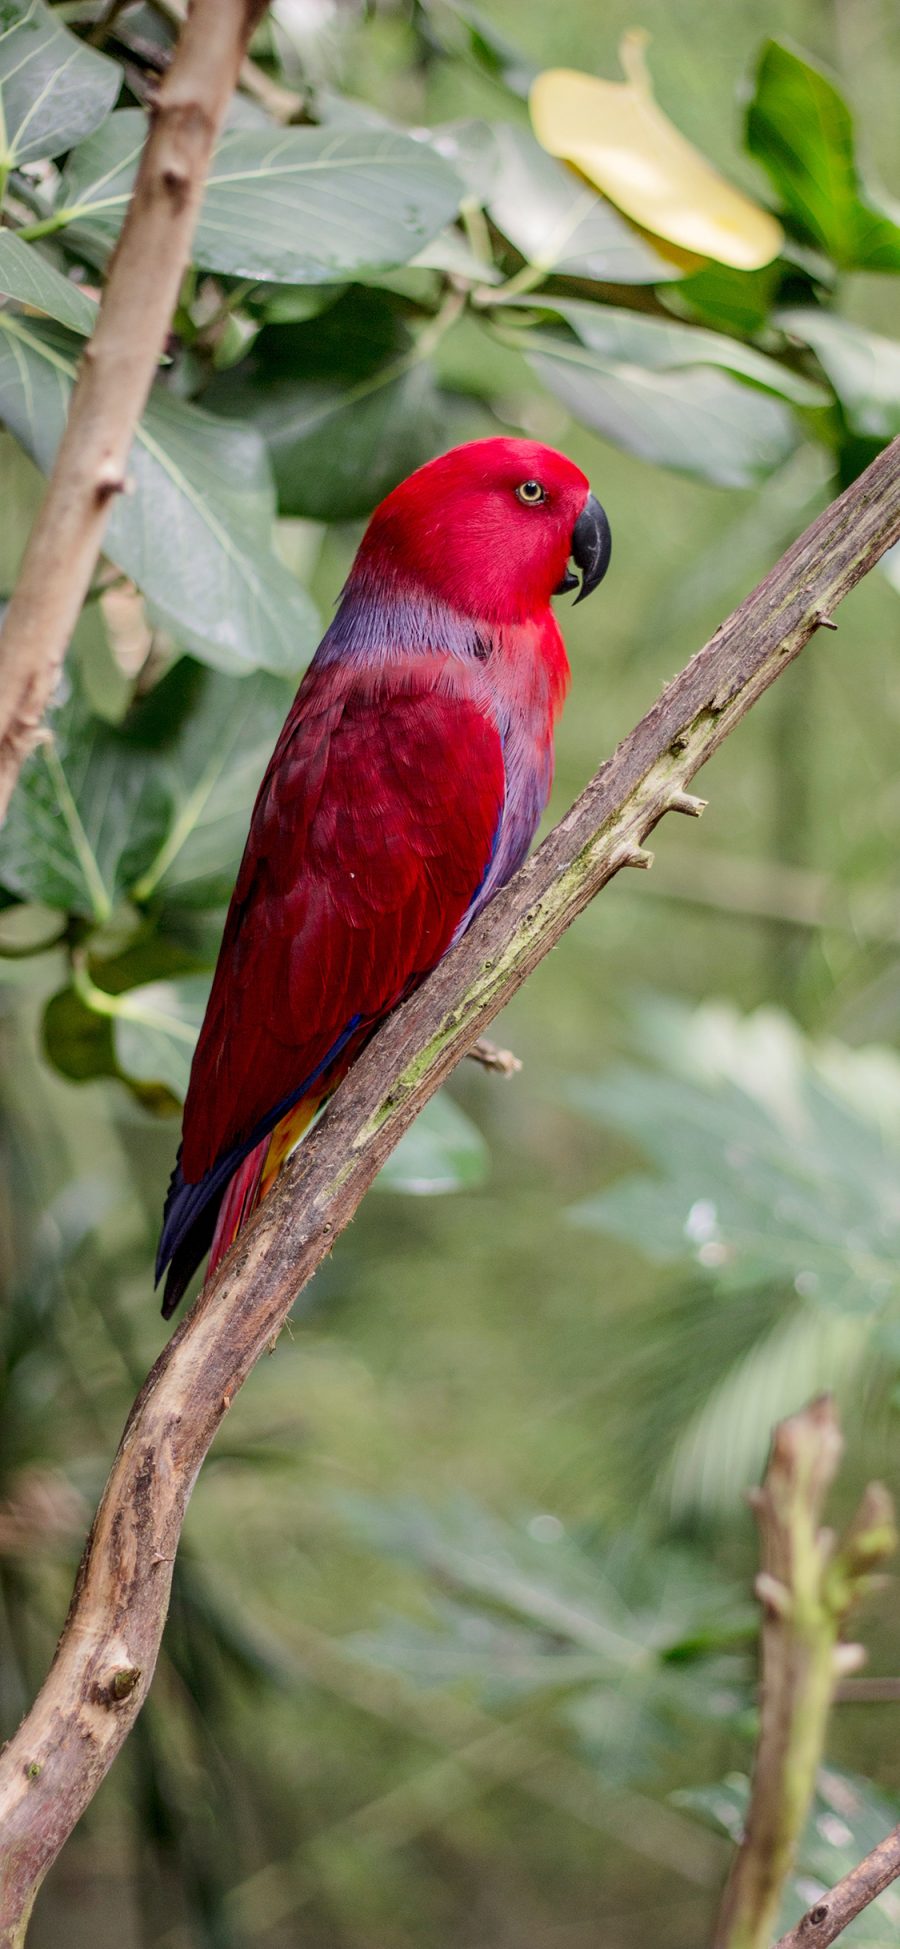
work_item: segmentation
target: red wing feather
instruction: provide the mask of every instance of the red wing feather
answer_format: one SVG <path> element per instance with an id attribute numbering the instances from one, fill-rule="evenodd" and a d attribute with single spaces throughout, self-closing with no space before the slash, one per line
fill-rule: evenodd
<path id="1" fill-rule="evenodd" d="M 227 922 L 207 1013 L 196 1052 L 185 1111 L 182 1169 L 194 1184 L 222 1156 L 248 1137 L 288 1095 L 324 1069 L 353 1024 L 363 1030 L 381 1018 L 444 953 L 488 869 L 504 805 L 504 766 L 499 732 L 474 701 L 459 694 L 444 658 L 425 657 L 380 671 L 348 672 L 346 665 L 311 673 L 296 700 L 262 784 Z"/>

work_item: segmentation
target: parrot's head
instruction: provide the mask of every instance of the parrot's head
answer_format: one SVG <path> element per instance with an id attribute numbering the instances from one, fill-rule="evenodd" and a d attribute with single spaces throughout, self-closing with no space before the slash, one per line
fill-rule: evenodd
<path id="1" fill-rule="evenodd" d="M 556 595 L 578 587 L 578 578 L 568 567 L 572 558 L 581 574 L 579 600 L 591 592 L 606 575 L 612 542 L 608 520 L 581 470 L 558 451 L 533 441 L 494 437 L 459 446 L 419 468 L 388 495 L 372 517 L 357 558 L 358 572 L 390 577 L 397 586 L 418 589 L 468 615 L 504 623 L 536 615 Z"/>

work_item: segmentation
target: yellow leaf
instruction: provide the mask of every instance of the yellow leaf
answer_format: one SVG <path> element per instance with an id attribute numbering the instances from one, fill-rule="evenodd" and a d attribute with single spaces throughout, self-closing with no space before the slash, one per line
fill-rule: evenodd
<path id="1" fill-rule="evenodd" d="M 784 235 L 776 218 L 726 181 L 674 126 L 656 103 L 642 52 L 648 37 L 641 29 L 625 34 L 619 51 L 626 81 L 611 82 L 572 70 L 548 70 L 537 77 L 531 89 L 530 110 L 536 137 L 547 152 L 572 164 L 637 224 L 682 248 L 739 269 L 752 270 L 769 263 L 780 251 Z"/>

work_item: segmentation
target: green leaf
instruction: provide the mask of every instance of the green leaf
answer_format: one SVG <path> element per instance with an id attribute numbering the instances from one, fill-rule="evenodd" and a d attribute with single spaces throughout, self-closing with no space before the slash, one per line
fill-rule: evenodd
<path id="1" fill-rule="evenodd" d="M 252 429 L 221 422 L 157 387 L 141 422 L 127 466 L 134 490 L 117 497 L 107 531 L 105 551 L 142 589 L 155 615 L 183 645 L 217 667 L 240 672 L 258 667 L 283 672 L 300 670 L 314 647 L 319 624 L 309 597 L 270 550 L 274 500 L 264 443 Z M 0 312 L 0 415 L 45 473 L 50 469 L 64 425 L 79 352 L 78 344 L 57 329 Z"/>
<path id="2" fill-rule="evenodd" d="M 44 1052 L 50 1064 L 71 1082 L 86 1082 L 102 1077 L 114 1077 L 118 1075 L 110 1017 L 90 1011 L 73 987 L 69 986 L 52 996 L 43 1012 L 42 1041 Z"/>
<path id="3" fill-rule="evenodd" d="M 784 263 L 777 259 L 759 270 L 743 271 L 725 265 L 710 263 L 691 276 L 676 284 L 669 284 L 660 294 L 661 303 L 675 314 L 692 322 L 698 321 L 741 337 L 748 337 L 765 330 L 784 272 Z"/>
<path id="4" fill-rule="evenodd" d="M 235 129 L 223 135 L 213 158 L 193 248 L 194 261 L 204 269 L 280 283 L 322 284 L 407 262 L 457 213 L 461 187 L 453 171 L 428 143 L 389 129 L 288 128 L 276 131 Z M 131 109 L 117 113 L 71 157 L 60 188 L 57 216 L 106 248 L 115 241 L 129 200 L 146 127 L 143 111 Z"/>
<path id="5" fill-rule="evenodd" d="M 186 975 L 178 979 L 149 983 L 110 998 L 114 1048 L 118 1066 L 129 1080 L 166 1089 L 180 1103 L 187 1091 L 193 1052 L 204 1014 L 209 991 L 209 977 L 201 975 Z"/>
<path id="6" fill-rule="evenodd" d="M 169 814 L 159 849 L 146 860 L 130 892 L 139 901 L 160 896 L 168 906 L 214 907 L 228 903 L 246 838 L 253 802 L 291 700 L 292 687 L 261 671 L 240 681 L 182 663 L 170 673 L 129 720 L 126 751 L 148 739 L 157 743 L 153 790 L 165 792 Z"/>
<path id="7" fill-rule="evenodd" d="M 763 48 L 747 120 L 747 148 L 767 170 L 788 212 L 804 237 L 817 244 L 841 269 L 900 272 L 900 214 L 881 193 L 874 193 L 858 169 L 852 115 L 834 84 L 822 71 L 779 42 L 770 40 Z"/>
<path id="8" fill-rule="evenodd" d="M 76 332 L 88 336 L 94 331 L 99 305 L 43 256 L 35 245 L 24 243 L 15 232 L 5 228 L 0 233 L 0 294 L 56 320 Z"/>
<path id="9" fill-rule="evenodd" d="M 12 593 L 28 536 L 44 496 L 44 484 L 39 472 L 11 434 L 0 430 L 0 506 L 4 512 L 0 524 L 0 598 L 6 598 Z"/>
<path id="10" fill-rule="evenodd" d="M 544 382 L 580 421 L 639 457 L 695 475 L 721 486 L 744 487 L 766 479 L 798 444 L 799 431 L 787 404 L 818 405 L 826 398 L 821 389 L 753 349 L 723 335 L 650 319 L 623 309 L 577 301 L 541 299 L 570 327 L 568 335 L 537 327 L 518 335 L 517 343 Z"/>
<path id="11" fill-rule="evenodd" d="M 683 277 L 683 266 L 654 246 L 582 178 L 546 154 L 529 131 L 501 123 L 493 128 L 494 161 L 493 176 L 487 199 L 487 211 L 496 227 L 511 241 L 528 263 L 546 274 L 562 274 L 621 284 L 645 284 Z"/>
<path id="12" fill-rule="evenodd" d="M 54 742 L 41 747 L 29 758 L 0 840 L 0 881 L 17 894 L 103 922 L 122 898 L 143 901 L 159 895 L 170 905 L 220 906 L 229 898 L 245 840 L 253 800 L 291 698 L 290 686 L 261 672 L 238 681 L 182 659 L 118 727 L 94 716 L 76 686 L 50 719 Z"/>
<path id="13" fill-rule="evenodd" d="M 51 713 L 52 740 L 40 745 L 27 761 L 0 836 L 0 882 L 20 896 L 103 923 L 124 896 L 136 872 L 156 853 L 169 827 L 170 805 L 163 790 L 154 788 L 154 754 L 123 747 L 121 735 L 92 715 L 76 689 L 71 689 L 65 702 Z"/>
<path id="14" fill-rule="evenodd" d="M 79 143 L 102 123 L 113 106 L 121 84 L 121 72 L 117 65 L 86 45 L 67 30 L 41 0 L 4 0 L 0 15 L 0 168 L 7 170 L 38 159 L 55 156 Z"/>
<path id="15" fill-rule="evenodd" d="M 900 342 L 866 330 L 828 311 L 811 306 L 786 309 L 776 313 L 773 322 L 787 334 L 812 348 L 840 401 L 849 428 L 856 436 L 887 442 L 900 432 Z"/>
<path id="16" fill-rule="evenodd" d="M 329 521 L 348 520 L 368 513 L 400 479 L 434 454 L 444 443 L 445 421 L 431 373 L 387 295 L 358 289 L 334 305 L 323 321 L 264 331 L 239 370 L 214 383 L 206 394 L 212 411 L 256 426 L 268 442 L 282 513 Z"/>
<path id="17" fill-rule="evenodd" d="M 520 49 L 500 33 L 492 21 L 477 7 L 461 4 L 459 0 L 448 0 L 448 10 L 462 28 L 462 51 L 491 79 L 499 83 L 520 99 L 527 100 L 531 86 L 539 70 Z"/>
<path id="18" fill-rule="evenodd" d="M 696 1267 L 725 1292 L 775 1284 L 843 1314 L 873 1315 L 900 1302 L 900 1214 L 895 1191 L 900 1168 L 900 1059 L 887 1049 L 854 1050 L 808 1044 L 787 1018 L 763 1011 L 745 1021 L 721 1006 L 698 1010 L 691 1018 L 667 1011 L 666 1074 L 629 1068 L 612 1071 L 598 1082 L 573 1085 L 573 1099 L 595 1119 L 626 1131 L 654 1161 L 658 1176 L 628 1178 L 575 1208 L 576 1222 L 624 1238 L 661 1263 Z"/>
<path id="19" fill-rule="evenodd" d="M 470 1119 L 446 1093 L 442 1092 L 428 1103 L 387 1160 L 375 1182 L 380 1190 L 418 1195 L 434 1195 L 475 1188 L 483 1184 L 488 1174 L 489 1152 L 483 1136 Z"/>

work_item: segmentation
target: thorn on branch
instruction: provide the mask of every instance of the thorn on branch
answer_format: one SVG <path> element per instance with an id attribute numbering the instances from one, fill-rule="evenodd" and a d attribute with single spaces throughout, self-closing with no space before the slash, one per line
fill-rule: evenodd
<path id="1" fill-rule="evenodd" d="M 676 790 L 669 799 L 668 810 L 696 818 L 701 817 L 708 804 L 707 800 L 683 790 Z"/>
<path id="2" fill-rule="evenodd" d="M 655 855 L 652 851 L 640 846 L 631 849 L 627 854 L 622 863 L 627 866 L 638 869 L 649 870 L 654 863 Z"/>
<path id="3" fill-rule="evenodd" d="M 467 1053 L 469 1058 L 488 1070 L 508 1077 L 521 1071 L 523 1066 L 521 1060 L 511 1050 L 500 1048 L 487 1038 L 479 1038 Z"/>
<path id="4" fill-rule="evenodd" d="M 822 611 L 817 611 L 814 619 L 816 627 L 826 629 L 832 631 L 837 631 L 839 625 L 831 617 Z"/>

